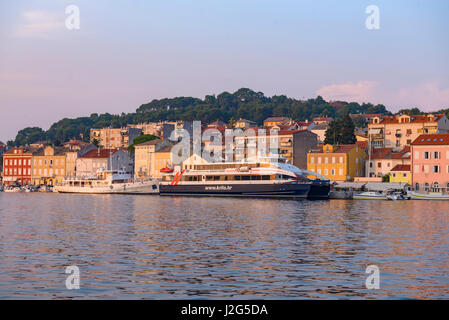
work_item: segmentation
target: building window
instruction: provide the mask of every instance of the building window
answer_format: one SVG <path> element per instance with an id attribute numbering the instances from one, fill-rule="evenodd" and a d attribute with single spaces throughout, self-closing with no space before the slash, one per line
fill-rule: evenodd
<path id="1" fill-rule="evenodd" d="M 343 174 L 343 169 L 339 169 L 339 175 L 342 176 Z"/>
<path id="2" fill-rule="evenodd" d="M 430 157 L 429 152 L 424 152 L 424 159 L 429 159 Z"/>
<path id="3" fill-rule="evenodd" d="M 393 177 L 396 177 L 396 173 L 393 173 Z"/>
<path id="4" fill-rule="evenodd" d="M 343 163 L 343 157 L 341 155 L 340 159 L 340 163 Z"/>
<path id="5" fill-rule="evenodd" d="M 433 173 L 439 173 L 440 171 L 439 166 L 438 165 L 434 165 L 433 168 Z"/>
<path id="6" fill-rule="evenodd" d="M 332 157 L 332 163 L 335 164 L 336 162 L 336 158 L 334 157 Z"/>
<path id="7" fill-rule="evenodd" d="M 415 190 L 418 191 L 419 191 L 419 183 L 416 183 L 415 186 Z"/>
<path id="8" fill-rule="evenodd" d="M 335 174 L 335 169 L 332 169 L 331 171 L 331 175 L 334 176 Z"/>
<path id="9" fill-rule="evenodd" d="M 318 163 L 321 164 L 321 157 L 318 157 Z"/>
<path id="10" fill-rule="evenodd" d="M 324 171 L 324 175 L 326 175 L 326 177 L 329 173 L 328 169 L 325 169 Z"/>
<path id="11" fill-rule="evenodd" d="M 314 161 L 314 157 L 312 155 L 310 158 L 310 161 L 313 165 Z"/>
<path id="12" fill-rule="evenodd" d="M 417 151 L 415 151 L 414 156 L 415 160 L 419 160 L 419 152 Z"/>
<path id="13" fill-rule="evenodd" d="M 378 162 L 378 166 L 377 164 L 378 168 L 381 168 L 381 162 Z"/>
<path id="14" fill-rule="evenodd" d="M 325 157 L 325 162 L 327 165 L 328 161 L 328 157 Z"/>
<path id="15" fill-rule="evenodd" d="M 407 177 L 407 173 L 403 173 L 403 177 L 406 178 Z"/>
<path id="16" fill-rule="evenodd" d="M 436 151 L 434 153 L 434 159 L 439 159 L 440 157 L 440 153 Z"/>
<path id="17" fill-rule="evenodd" d="M 426 192 L 429 191 L 429 185 L 430 184 L 426 183 L 425 182 L 424 189 Z"/>

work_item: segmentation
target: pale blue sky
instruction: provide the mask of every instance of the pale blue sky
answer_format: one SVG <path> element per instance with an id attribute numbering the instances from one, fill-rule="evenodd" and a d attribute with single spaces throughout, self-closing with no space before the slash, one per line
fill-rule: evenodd
<path id="1" fill-rule="evenodd" d="M 39 126 L 46 130 L 54 122 L 62 118 L 86 115 L 95 112 L 133 112 L 141 104 L 160 97 L 193 96 L 202 98 L 207 94 L 234 91 L 241 87 L 248 87 L 268 95 L 283 94 L 297 98 L 309 98 L 321 94 L 325 98 L 383 103 L 395 110 L 401 107 L 419 107 L 430 110 L 449 107 L 449 1 L 441 0 L 348 1 L 222 0 L 108 1 L 104 0 L 40 1 L 5 0 L 0 2 L 0 109 L 1 113 L 0 140 L 12 139 L 19 129 L 28 126 Z M 80 31 L 70 31 L 65 28 L 65 6 L 76 3 L 80 9 Z M 365 8 L 372 4 L 380 8 L 380 30 L 366 30 L 365 25 Z"/>

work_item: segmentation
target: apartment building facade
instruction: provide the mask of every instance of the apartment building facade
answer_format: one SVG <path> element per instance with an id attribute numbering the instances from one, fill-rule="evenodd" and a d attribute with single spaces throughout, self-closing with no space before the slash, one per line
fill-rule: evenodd
<path id="1" fill-rule="evenodd" d="M 23 147 L 15 147 L 11 148 L 3 154 L 3 185 L 12 185 L 17 184 L 22 186 L 31 184 L 32 170 L 32 153 L 30 149 Z"/>
<path id="2" fill-rule="evenodd" d="M 427 135 L 421 135 L 412 143 L 411 148 L 412 160 L 411 164 L 412 174 L 412 179 L 411 183 L 413 188 L 418 191 L 442 191 L 449 192 L 449 134 L 431 134 Z"/>
<path id="3" fill-rule="evenodd" d="M 307 154 L 307 170 L 317 173 L 326 177 L 333 181 L 349 181 L 354 180 L 355 177 L 360 177 L 364 176 L 364 165 L 367 155 L 364 149 L 355 144 L 353 145 L 343 145 L 335 146 L 329 144 L 322 146 L 322 148 L 317 150 L 313 150 Z"/>
<path id="4" fill-rule="evenodd" d="M 98 145 L 104 148 L 126 148 L 133 143 L 134 139 L 142 134 L 142 129 L 138 128 L 127 127 L 125 128 L 108 128 L 96 129 L 92 128 L 90 131 L 90 143 L 95 144 L 95 140 L 98 144 Z"/>
<path id="5" fill-rule="evenodd" d="M 368 129 L 369 138 L 373 147 L 392 148 L 396 150 L 400 150 L 406 146 L 410 146 L 415 139 L 422 134 L 426 134 L 449 133 L 449 119 L 443 114 L 413 115 L 404 115 L 374 117 L 368 125 L 369 131 Z"/>

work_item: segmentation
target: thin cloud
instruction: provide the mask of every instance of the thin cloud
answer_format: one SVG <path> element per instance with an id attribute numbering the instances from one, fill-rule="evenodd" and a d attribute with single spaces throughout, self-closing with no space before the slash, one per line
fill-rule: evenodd
<path id="1" fill-rule="evenodd" d="M 64 15 L 59 15 L 53 12 L 43 11 L 28 11 L 23 13 L 22 18 L 22 23 L 14 30 L 13 35 L 14 37 L 27 38 L 49 38 L 56 31 L 64 28 Z"/>
<path id="2" fill-rule="evenodd" d="M 339 100 L 363 103 L 361 102 L 369 102 L 373 97 L 379 84 L 374 81 L 360 81 L 355 83 L 351 82 L 344 83 L 340 84 L 336 84 L 325 86 L 318 90 L 315 94 L 322 96 L 326 100 L 330 100 L 332 101 Z"/>
<path id="3" fill-rule="evenodd" d="M 434 111 L 442 109 L 449 108 L 449 88 L 442 88 L 438 81 L 425 82 L 412 87 L 392 88 L 380 83 L 376 81 L 360 81 L 356 82 L 350 82 L 338 84 L 327 85 L 316 91 L 316 95 L 320 95 L 326 100 L 334 101 L 338 100 L 350 102 L 359 102 L 357 103 L 370 102 L 376 104 L 383 104 L 394 110 L 402 108 L 412 108 L 417 107 L 424 111 Z"/>

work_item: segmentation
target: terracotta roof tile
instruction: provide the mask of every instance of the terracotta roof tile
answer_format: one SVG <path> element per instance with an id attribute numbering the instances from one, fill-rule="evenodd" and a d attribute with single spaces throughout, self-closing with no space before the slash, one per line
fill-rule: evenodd
<path id="1" fill-rule="evenodd" d="M 411 165 L 397 164 L 399 165 L 397 165 L 389 171 L 411 171 Z"/>
<path id="2" fill-rule="evenodd" d="M 421 135 L 412 142 L 412 145 L 449 145 L 449 134 L 425 134 Z"/>
<path id="3" fill-rule="evenodd" d="M 84 155 L 79 158 L 108 158 L 119 150 L 120 149 L 95 149 L 88 152 Z"/>

